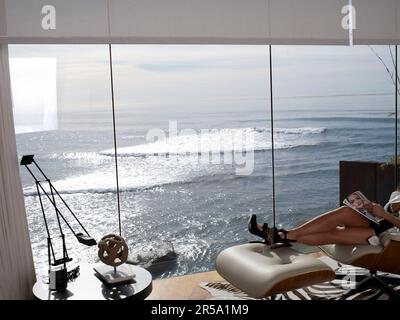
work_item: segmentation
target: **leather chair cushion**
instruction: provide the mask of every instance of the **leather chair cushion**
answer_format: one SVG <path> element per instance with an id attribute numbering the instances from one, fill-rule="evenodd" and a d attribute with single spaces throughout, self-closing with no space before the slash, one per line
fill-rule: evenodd
<path id="1" fill-rule="evenodd" d="M 368 245 L 337 245 L 333 244 L 331 245 L 325 245 L 319 246 L 321 250 L 325 252 L 329 256 L 334 259 L 345 264 L 352 264 L 352 262 L 360 258 L 369 254 L 380 254 L 383 250 L 383 246 L 379 245 L 378 246 Z"/>

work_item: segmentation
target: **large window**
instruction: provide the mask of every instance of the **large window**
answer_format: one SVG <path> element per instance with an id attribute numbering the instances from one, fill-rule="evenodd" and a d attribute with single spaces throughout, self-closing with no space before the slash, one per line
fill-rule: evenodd
<path id="1" fill-rule="evenodd" d="M 275 145 L 277 162 L 276 167 L 277 211 L 278 221 L 286 226 L 295 226 L 319 214 L 335 208 L 339 205 L 339 161 L 357 161 L 388 162 L 393 155 L 395 146 L 394 85 L 391 78 L 394 68 L 391 52 L 392 48 L 387 46 L 325 47 L 313 47 L 286 46 L 274 48 L 274 64 L 275 104 L 277 136 L 287 137 L 286 145 Z"/>
<path id="2" fill-rule="evenodd" d="M 19 155 L 32 154 L 91 234 L 97 239 L 106 234 L 119 232 L 117 197 L 119 193 L 122 233 L 129 245 L 130 259 L 147 266 L 166 257 L 169 263 L 157 264 L 152 270 L 155 276 L 165 277 L 213 269 L 216 254 L 223 248 L 255 239 L 247 232 L 247 218 L 254 212 L 261 221 L 272 222 L 273 205 L 272 148 L 275 152 L 276 219 L 284 227 L 291 227 L 339 205 L 339 160 L 388 162 L 393 156 L 395 149 L 394 83 L 392 79 L 394 70 L 393 47 L 272 46 L 274 109 L 274 145 L 271 144 L 271 132 L 268 46 L 215 46 L 113 45 L 111 61 L 108 46 L 101 45 L 29 46 L 10 46 L 10 58 L 17 140 Z M 33 178 L 21 166 L 21 176 L 36 267 L 39 274 L 45 274 L 47 261 L 45 231 Z M 97 261 L 97 249 L 81 246 L 66 229 L 69 252 L 75 263 Z M 113 68 L 115 112 L 112 107 L 110 61 Z M 45 201 L 45 208 L 52 220 L 52 228 L 56 227 L 50 204 Z"/>
<path id="3" fill-rule="evenodd" d="M 271 215 L 271 155 L 268 89 L 266 74 L 268 49 L 261 46 L 145 46 L 122 45 L 113 47 L 113 62 L 115 78 L 119 173 L 120 178 L 124 234 L 135 253 L 151 247 L 156 256 L 165 254 L 166 242 L 171 242 L 178 256 L 176 265 L 171 265 L 160 271 L 162 276 L 204 271 L 213 268 L 216 253 L 228 246 L 247 241 L 246 222 L 251 212 L 266 216 Z"/>
<path id="4" fill-rule="evenodd" d="M 67 46 L 29 46 L 17 45 L 10 47 L 10 69 L 14 97 L 15 119 L 17 131 L 17 146 L 19 155 L 34 154 L 37 162 L 90 233 L 97 239 L 107 233 L 118 231 L 118 222 L 116 216 L 116 190 L 114 162 L 112 158 L 102 155 L 101 151 L 113 147 L 110 83 L 108 64 L 108 47 L 91 45 Z M 38 274 L 46 274 L 47 262 L 47 239 L 39 201 L 33 179 L 25 168 L 21 167 L 21 177 L 23 186 L 34 259 Z M 96 248 L 86 247 L 78 243 L 66 227 L 64 228 L 69 254 L 73 259 L 73 264 L 83 261 L 92 262 L 96 261 Z M 57 235 L 57 228 L 54 211 L 49 202 L 43 196 L 45 208 L 53 235 Z M 43 67 L 46 76 L 51 78 L 54 83 L 43 80 Z M 55 246 L 60 244 L 60 239 L 54 239 Z M 39 172 L 33 172 L 40 178 Z M 61 205 L 62 212 L 67 212 Z M 47 102 L 42 99 L 50 97 Z"/>

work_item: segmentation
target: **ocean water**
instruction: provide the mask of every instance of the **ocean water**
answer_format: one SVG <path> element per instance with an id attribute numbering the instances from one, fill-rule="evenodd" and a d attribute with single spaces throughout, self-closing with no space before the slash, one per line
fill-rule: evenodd
<path id="1" fill-rule="evenodd" d="M 258 106 L 250 108 L 246 105 L 232 109 L 219 107 L 174 109 L 158 108 L 150 110 L 126 107 L 117 109 L 117 136 L 122 232 L 129 245 L 131 259 L 144 263 L 165 255 L 172 247 L 178 258 L 155 272 L 155 277 L 166 277 L 210 270 L 214 268 L 215 256 L 224 248 L 256 239 L 246 231 L 249 214 L 256 213 L 260 221 L 272 222 L 271 132 L 268 103 L 261 100 Z M 394 153 L 394 119 L 391 115 L 393 98 L 389 95 L 276 99 L 274 116 L 276 203 L 276 221 L 287 229 L 339 205 L 339 160 L 388 161 Z M 92 236 L 99 240 L 105 234 L 118 232 L 118 221 L 111 111 L 102 109 L 88 112 L 63 113 L 60 117 L 59 130 L 16 135 L 19 155 L 35 153 L 35 159 Z M 21 173 L 34 258 L 38 274 L 45 274 L 47 265 L 46 236 L 39 201 L 32 178 L 22 166 Z M 245 145 L 244 151 L 254 151 L 254 168 L 250 175 L 238 175 L 236 169 L 241 166 L 236 163 L 211 163 L 200 159 L 201 152 L 213 155 L 233 155 L 242 151 L 233 140 L 245 133 L 253 135 L 255 140 Z M 69 254 L 73 259 L 72 265 L 87 262 L 92 263 L 98 261 L 96 247 L 83 247 L 69 233 L 65 228 Z M 187 128 L 195 131 L 153 142 L 145 141 L 150 128 L 168 130 L 169 121 L 176 121 L 179 130 Z M 49 218 L 52 231 L 56 232 L 54 211 L 46 200 L 44 206 Z M 220 151 L 219 141 L 224 141 L 225 149 Z M 200 133 L 200 129 L 214 129 L 214 131 Z"/>

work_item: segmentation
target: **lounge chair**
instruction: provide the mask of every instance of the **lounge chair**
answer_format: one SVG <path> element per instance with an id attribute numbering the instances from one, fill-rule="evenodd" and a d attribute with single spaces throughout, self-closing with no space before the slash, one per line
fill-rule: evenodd
<path id="1" fill-rule="evenodd" d="M 348 277 L 349 273 L 339 273 L 335 274 L 334 270 L 322 261 L 307 254 L 300 253 L 289 247 L 273 249 L 262 243 L 250 243 L 234 246 L 226 249 L 219 253 L 216 260 L 216 270 L 223 278 L 252 297 L 259 298 L 270 296 L 273 298 L 277 294 L 323 282 L 330 281 L 336 278 Z M 344 264 L 360 267 L 369 270 L 368 275 L 355 275 L 356 287 L 342 296 L 343 300 L 372 286 L 377 288 L 386 293 L 393 299 L 399 299 L 400 295 L 388 284 L 400 284 L 400 277 L 378 273 L 383 272 L 394 274 L 400 274 L 400 233 L 388 230 L 380 236 L 381 245 L 328 245 L 320 246 L 320 249 L 330 257 Z"/>
<path id="2" fill-rule="evenodd" d="M 388 294 L 391 298 L 400 299 L 400 294 L 391 288 L 388 284 L 400 284 L 400 277 L 395 277 L 391 274 L 400 274 L 400 233 L 393 230 L 388 230 L 380 235 L 380 245 L 328 245 L 320 246 L 320 249 L 330 257 L 344 264 L 351 265 L 367 269 L 369 273 L 365 275 L 360 275 L 356 277 L 357 284 L 355 288 L 346 293 L 343 298 L 345 298 L 362 291 L 370 287 L 374 287 L 379 289 Z M 349 274 L 337 274 L 336 278 L 342 278 Z M 383 272 L 390 273 L 389 275 L 378 273 Z"/>

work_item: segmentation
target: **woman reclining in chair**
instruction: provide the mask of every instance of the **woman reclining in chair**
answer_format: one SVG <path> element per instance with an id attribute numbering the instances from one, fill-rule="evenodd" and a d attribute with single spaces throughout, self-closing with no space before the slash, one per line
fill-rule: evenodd
<path id="1" fill-rule="evenodd" d="M 252 215 L 249 221 L 248 226 L 250 232 L 265 239 L 268 244 L 282 243 L 288 246 L 290 242 L 297 242 L 309 245 L 340 244 L 346 245 L 363 244 L 373 243 L 370 239 L 395 226 L 400 228 L 400 218 L 397 217 L 400 210 L 400 188 L 391 194 L 389 202 L 383 207 L 376 203 L 359 203 L 362 207 L 376 216 L 384 219 L 377 223 L 373 222 L 349 207 L 344 206 L 316 217 L 298 227 L 288 230 L 272 228 L 265 223 L 261 225 L 257 223 L 255 215 Z M 355 199 L 356 202 L 362 199 Z"/>

